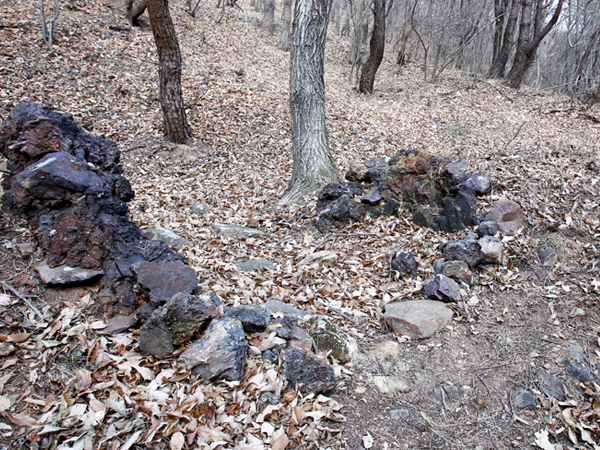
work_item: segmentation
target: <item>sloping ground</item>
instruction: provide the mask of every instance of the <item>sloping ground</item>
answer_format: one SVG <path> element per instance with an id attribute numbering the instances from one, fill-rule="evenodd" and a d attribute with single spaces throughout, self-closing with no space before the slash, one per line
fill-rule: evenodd
<path id="1" fill-rule="evenodd" d="M 376 93 L 370 97 L 359 96 L 348 81 L 344 39 L 331 35 L 326 51 L 326 80 L 330 143 L 341 175 L 351 163 L 411 148 L 468 160 L 492 176 L 496 183 L 490 202 L 505 196 L 522 204 L 531 226 L 507 244 L 507 267 L 483 275 L 466 306 L 455 307 L 455 321 L 442 332 L 422 342 L 400 339 L 400 355 L 378 360 L 366 352 L 379 342 L 395 338 L 381 324 L 381 305 L 390 301 L 421 297 L 420 283 L 431 275 L 438 243 L 460 238 L 413 227 L 407 214 L 352 225 L 323 237 L 309 224 L 315 208 L 311 202 L 289 211 L 274 206 L 291 173 L 291 141 L 287 92 L 287 54 L 276 49 L 277 38 L 259 30 L 259 16 L 243 1 L 243 11 L 228 8 L 219 24 L 220 11 L 203 2 L 196 19 L 185 14 L 180 0 L 171 5 L 184 58 L 184 94 L 197 144 L 175 147 L 162 141 L 154 46 L 149 26 L 123 32 L 123 11 L 112 2 L 67 2 L 58 21 L 57 44 L 50 49 L 42 43 L 37 10 L 29 2 L 0 0 L 0 117 L 22 100 L 41 102 L 70 113 L 91 133 L 115 139 L 123 153 L 123 161 L 137 195 L 129 207 L 140 226 L 162 225 L 173 229 L 197 244 L 184 250 L 206 290 L 216 291 L 226 305 L 260 303 L 271 297 L 329 316 L 359 340 L 360 355 L 348 366 L 338 366 L 342 384 L 330 400 L 285 393 L 280 404 L 267 410 L 257 399 L 262 391 L 276 390 L 282 381 L 274 368 L 255 359 L 249 361 L 248 375 L 241 384 L 199 384 L 179 373 L 172 361 L 155 362 L 139 356 L 135 332 L 105 338 L 97 333 L 107 318 L 90 315 L 88 302 L 95 289 L 43 290 L 30 276 L 36 255 L 21 258 L 15 244 L 31 239 L 22 222 L 4 214 L 2 233 L 2 279 L 28 295 L 45 317 L 42 322 L 9 291 L 2 298 L 2 332 L 13 349 L 0 364 L 0 400 L 2 445 L 47 448 L 57 444 L 78 448 L 183 448 L 264 448 L 281 448 L 287 434 L 290 448 L 364 448 L 373 437 L 373 448 L 527 448 L 549 430 L 549 441 L 565 448 L 592 448 L 599 443 L 597 385 L 582 386 L 566 373 L 564 364 L 580 346 L 591 368 L 598 362 L 599 290 L 600 109 L 545 92 L 524 89 L 518 93 L 488 80 L 448 71 L 435 86 L 423 82 L 420 68 L 411 64 L 400 69 L 386 59 L 376 80 Z M 394 280 L 388 276 L 389 254 L 401 250 L 417 252 L 420 262 L 417 280 Z M 213 222 L 257 225 L 269 234 L 263 239 L 238 240 L 219 237 L 208 225 Z M 409 393 L 382 394 L 371 384 L 372 375 L 397 375 L 410 385 Z M 559 264 L 543 281 L 529 275 L 539 267 L 538 252 L 550 246 L 559 256 Z M 241 273 L 234 263 L 255 256 L 267 257 L 278 265 L 274 272 Z M 295 266 L 316 248 L 337 252 L 338 262 L 331 267 Z M 542 378 L 546 372 L 566 382 L 567 398 L 560 402 L 544 397 Z M 537 408 L 519 411 L 510 392 L 527 388 L 537 396 Z M 209 204 L 213 212 L 202 217 L 191 214 L 188 207 L 193 200 Z M 389 410 L 402 410 L 399 419 L 391 419 Z"/>

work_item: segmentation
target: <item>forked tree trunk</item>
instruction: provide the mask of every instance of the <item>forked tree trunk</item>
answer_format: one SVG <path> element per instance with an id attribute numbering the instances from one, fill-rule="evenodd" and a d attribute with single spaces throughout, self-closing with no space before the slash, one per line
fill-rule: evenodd
<path id="1" fill-rule="evenodd" d="M 284 205 L 296 202 L 305 196 L 317 191 L 332 181 L 339 181 L 339 176 L 330 151 L 326 127 L 324 80 L 324 49 L 331 5 L 331 0 L 296 0 L 292 29 L 290 61 L 290 100 L 293 152 L 293 172 L 289 184 L 279 203 Z"/>
<path id="2" fill-rule="evenodd" d="M 289 51 L 290 47 L 290 42 L 291 16 L 291 11 L 293 0 L 284 0 L 281 20 L 282 24 L 282 29 L 279 38 L 278 44 L 278 48 L 285 51 Z"/>
<path id="3" fill-rule="evenodd" d="M 264 0 L 264 7 L 262 23 L 262 27 L 269 31 L 270 33 L 273 31 L 274 25 L 275 0 Z"/>
<path id="4" fill-rule="evenodd" d="M 174 27 L 168 10 L 168 0 L 149 0 L 148 11 L 151 25 L 157 49 L 159 64 L 159 94 L 163 115 L 165 128 L 164 133 L 167 140 L 176 143 L 186 143 L 191 137 L 190 129 L 186 118 L 185 109 L 182 97 L 181 80 L 181 55 Z"/>
<path id="5" fill-rule="evenodd" d="M 385 46 L 385 25 L 386 19 L 385 15 L 386 7 L 386 0 L 374 0 L 373 5 L 374 26 L 370 42 L 370 53 L 368 58 L 362 69 L 358 92 L 370 94 L 373 92 L 374 82 L 376 73 L 380 66 L 383 59 Z"/>

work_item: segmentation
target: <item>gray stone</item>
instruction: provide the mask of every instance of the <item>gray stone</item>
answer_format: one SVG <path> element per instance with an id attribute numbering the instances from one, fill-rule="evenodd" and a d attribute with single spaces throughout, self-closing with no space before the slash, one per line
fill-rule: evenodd
<path id="1" fill-rule="evenodd" d="M 357 351 L 357 346 L 356 341 L 341 330 L 336 327 L 332 322 L 325 318 L 320 316 L 316 316 L 309 320 L 311 327 L 310 334 L 319 352 L 329 351 L 331 356 L 343 363 L 348 362 Z"/>
<path id="2" fill-rule="evenodd" d="M 413 222 L 417 225 L 421 227 L 431 228 L 436 229 L 437 225 L 434 219 L 434 217 L 429 208 L 422 206 L 417 206 L 414 211 L 412 217 Z"/>
<path id="3" fill-rule="evenodd" d="M 459 285 L 452 279 L 447 276 L 441 274 L 435 276 L 435 278 L 426 280 L 423 286 L 423 290 L 426 296 L 430 298 L 446 302 L 459 301 L 461 298 Z"/>
<path id="4" fill-rule="evenodd" d="M 401 276 L 408 275 L 413 279 L 416 275 L 418 264 L 416 259 L 417 255 L 411 252 L 398 252 L 392 259 L 390 266 L 392 271 L 396 271 Z"/>
<path id="5" fill-rule="evenodd" d="M 380 193 L 378 189 L 377 188 L 373 188 L 366 194 L 361 198 L 361 202 L 369 204 L 374 205 L 378 204 L 381 200 L 382 198 Z"/>
<path id="6" fill-rule="evenodd" d="M 503 256 L 503 243 L 499 241 L 493 236 L 486 236 L 478 240 L 481 248 L 481 252 L 483 256 L 481 263 L 502 264 Z"/>
<path id="7" fill-rule="evenodd" d="M 155 240 L 159 240 L 164 242 L 172 248 L 179 250 L 184 247 L 193 245 L 193 243 L 179 235 L 173 231 L 169 229 L 161 227 L 157 227 L 155 228 L 143 230 L 143 235 L 148 239 Z"/>
<path id="8" fill-rule="evenodd" d="M 168 300 L 179 292 L 189 294 L 198 286 L 198 280 L 194 270 L 180 261 L 166 262 L 144 262 L 132 264 L 131 268 L 135 275 L 140 286 L 149 293 L 150 299 L 155 303 L 159 303 Z"/>
<path id="9" fill-rule="evenodd" d="M 306 393 L 321 393 L 328 392 L 334 389 L 337 383 L 336 377 L 333 367 L 310 351 L 302 350 L 295 347 L 287 347 L 283 360 L 283 373 L 290 385 L 293 389 L 297 388 Z"/>
<path id="10" fill-rule="evenodd" d="M 263 305 L 270 313 L 274 313 L 279 312 L 289 315 L 299 317 L 304 317 L 312 315 L 309 312 L 301 310 L 287 303 L 272 299 L 270 299 Z"/>
<path id="11" fill-rule="evenodd" d="M 477 206 L 477 199 L 475 195 L 469 190 L 461 189 L 456 195 L 456 203 L 460 209 L 462 221 L 465 226 L 470 226 L 472 223 L 472 217 L 475 213 Z"/>
<path id="12" fill-rule="evenodd" d="M 442 273 L 444 263 L 446 263 L 446 260 L 442 258 L 441 258 L 434 260 L 433 265 L 434 274 L 437 275 Z"/>
<path id="13" fill-rule="evenodd" d="M 582 364 L 573 360 L 569 360 L 565 362 L 565 367 L 568 373 L 574 378 L 581 382 L 591 382 L 596 381 L 596 377 Z"/>
<path id="14" fill-rule="evenodd" d="M 258 238 L 264 236 L 266 233 L 263 231 L 253 228 L 246 227 L 234 225 L 230 225 L 218 223 L 211 223 L 210 225 L 214 230 L 220 234 L 225 237 L 250 238 Z"/>
<path id="15" fill-rule="evenodd" d="M 202 203 L 196 202 L 194 202 L 189 205 L 190 210 L 195 214 L 200 215 L 202 215 L 207 214 L 211 212 L 211 208 L 207 205 Z"/>
<path id="16" fill-rule="evenodd" d="M 442 329 L 449 323 L 453 315 L 453 311 L 440 302 L 431 300 L 415 300 L 388 304 L 385 311 L 384 320 L 395 333 L 422 339 L 430 336 Z"/>
<path id="17" fill-rule="evenodd" d="M 330 265 L 336 262 L 339 256 L 335 253 L 330 251 L 320 251 L 308 255 L 296 264 L 299 266 L 313 264 L 317 263 L 323 265 Z"/>
<path id="18" fill-rule="evenodd" d="M 127 330 L 132 327 L 136 325 L 138 321 L 134 313 L 127 316 L 118 315 L 111 318 L 108 321 L 107 327 L 102 330 L 100 330 L 99 334 L 117 334 Z"/>
<path id="19" fill-rule="evenodd" d="M 151 321 L 153 322 L 146 322 L 140 329 L 140 339 L 139 348 L 141 353 L 151 355 L 160 360 L 167 358 L 173 353 L 174 349 L 172 341 L 172 334 L 167 325 L 163 322 Z"/>
<path id="20" fill-rule="evenodd" d="M 146 303 L 137 308 L 134 313 L 135 318 L 141 323 L 145 323 L 148 319 L 149 320 L 153 313 L 158 307 L 154 304 L 150 303 Z"/>
<path id="21" fill-rule="evenodd" d="M 470 175 L 467 179 L 462 185 L 464 187 L 471 190 L 476 194 L 480 196 L 487 194 L 491 191 L 491 178 L 485 173 L 478 170 Z"/>
<path id="22" fill-rule="evenodd" d="M 276 405 L 280 403 L 281 399 L 281 397 L 272 392 L 264 392 L 258 397 L 258 401 L 267 405 Z"/>
<path id="23" fill-rule="evenodd" d="M 547 248 L 538 253 L 540 264 L 544 267 L 554 267 L 558 259 L 558 256 L 555 251 L 551 248 Z"/>
<path id="24" fill-rule="evenodd" d="M 399 211 L 401 207 L 401 203 L 394 199 L 392 198 L 387 201 L 383 207 L 382 211 L 384 215 L 391 216 L 397 216 Z"/>
<path id="25" fill-rule="evenodd" d="M 273 270 L 275 269 L 275 265 L 270 261 L 264 258 L 257 257 L 259 258 L 252 258 L 246 261 L 242 262 L 236 264 L 239 269 L 243 271 L 260 270 L 262 269 Z"/>
<path id="26" fill-rule="evenodd" d="M 35 268 L 39 275 L 41 280 L 44 284 L 57 285 L 61 285 L 81 282 L 90 280 L 103 274 L 103 271 L 98 270 L 86 269 L 64 265 L 53 268 L 50 268 L 45 261 L 36 266 Z"/>
<path id="27" fill-rule="evenodd" d="M 187 369 L 200 376 L 207 381 L 217 378 L 222 378 L 232 381 L 237 381 L 242 379 L 244 371 L 248 346 L 241 323 L 237 320 L 230 318 L 214 319 L 201 338 L 195 342 L 181 354 L 178 361 Z"/>
<path id="28" fill-rule="evenodd" d="M 530 407 L 536 407 L 536 401 L 535 396 L 531 393 L 527 391 L 523 390 L 513 391 L 511 394 L 512 398 L 512 402 L 515 407 L 519 409 L 522 409 Z"/>
<path id="29" fill-rule="evenodd" d="M 472 270 L 483 258 L 483 254 L 481 252 L 481 247 L 478 241 L 472 240 L 463 240 L 461 241 L 449 242 L 444 246 L 443 253 L 445 259 L 449 261 L 458 260 L 466 262 Z"/>
<path id="30" fill-rule="evenodd" d="M 367 180 L 369 176 L 369 170 L 363 163 L 352 162 L 344 178 L 349 181 L 356 181 L 361 182 Z"/>
<path id="31" fill-rule="evenodd" d="M 301 350 L 310 351 L 316 346 L 312 338 L 308 332 L 302 328 L 298 326 L 292 326 L 292 334 L 290 339 L 288 342 L 288 347 L 294 347 Z"/>
<path id="32" fill-rule="evenodd" d="M 374 376 L 372 381 L 375 386 L 383 393 L 393 394 L 399 392 L 405 393 L 410 391 L 409 387 L 404 381 L 397 377 L 393 376 Z"/>
<path id="33" fill-rule="evenodd" d="M 270 312 L 264 306 L 258 305 L 242 305 L 237 307 L 229 308 L 224 315 L 238 320 L 241 322 L 245 332 L 250 333 L 262 332 L 266 330 L 270 319 Z"/>
<path id="34" fill-rule="evenodd" d="M 388 360 L 393 359 L 398 356 L 400 348 L 398 342 L 389 340 L 391 341 L 385 341 L 378 344 L 371 350 L 368 352 L 373 356 L 377 358 L 382 359 Z"/>
<path id="35" fill-rule="evenodd" d="M 491 236 L 495 236 L 498 232 L 498 227 L 496 223 L 497 222 L 489 221 L 485 221 L 481 223 L 480 223 L 476 230 L 479 237 Z"/>
<path id="36" fill-rule="evenodd" d="M 449 176 L 453 184 L 459 184 L 467 180 L 473 169 L 472 168 L 470 162 L 465 160 L 460 160 L 449 163 L 445 166 L 442 173 L 447 176 Z"/>
<path id="37" fill-rule="evenodd" d="M 520 205 L 513 201 L 509 200 L 500 200 L 493 206 L 483 219 L 483 221 L 492 221 L 498 224 L 499 231 L 515 233 L 527 225 L 527 221 Z"/>
<path id="38" fill-rule="evenodd" d="M 472 281 L 472 277 L 473 275 L 467 264 L 463 261 L 457 261 L 449 261 L 444 263 L 442 269 L 442 274 L 448 277 L 453 279 L 458 282 L 462 282 L 466 283 L 470 285 Z"/>
<path id="39" fill-rule="evenodd" d="M 565 396 L 565 393 L 562 387 L 563 383 L 560 379 L 547 373 L 542 373 L 541 376 L 542 385 L 541 386 L 543 392 L 549 397 L 559 400 Z"/>
<path id="40" fill-rule="evenodd" d="M 408 409 L 402 408 L 401 409 L 397 409 L 389 410 L 389 415 L 392 420 L 407 419 L 410 417 L 410 412 Z"/>

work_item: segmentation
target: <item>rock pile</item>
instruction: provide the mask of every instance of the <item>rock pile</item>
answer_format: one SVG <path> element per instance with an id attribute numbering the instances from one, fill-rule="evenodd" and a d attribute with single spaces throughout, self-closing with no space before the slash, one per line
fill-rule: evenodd
<path id="1" fill-rule="evenodd" d="M 447 232 L 455 232 L 482 221 L 480 217 L 476 215 L 477 197 L 491 192 L 491 179 L 487 174 L 472 168 L 470 163 L 464 160 L 452 162 L 429 154 L 405 149 L 392 157 L 384 157 L 353 164 L 347 172 L 345 182 L 331 183 L 322 190 L 318 198 L 315 224 L 320 231 L 324 232 L 340 223 L 363 220 L 366 216 L 375 217 L 382 215 L 397 215 L 399 209 L 405 205 L 410 205 L 413 220 L 417 225 Z"/>

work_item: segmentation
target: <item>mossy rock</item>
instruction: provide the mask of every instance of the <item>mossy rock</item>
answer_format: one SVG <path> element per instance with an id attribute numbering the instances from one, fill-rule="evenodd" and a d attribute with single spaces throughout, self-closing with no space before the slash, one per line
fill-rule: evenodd
<path id="1" fill-rule="evenodd" d="M 341 362 L 345 362 L 349 361 L 356 351 L 357 347 L 355 340 L 344 332 L 338 329 L 332 322 L 325 318 L 321 317 L 313 317 L 309 322 L 311 327 L 310 334 L 314 341 L 316 346 L 319 351 L 330 351 L 331 356 Z"/>

